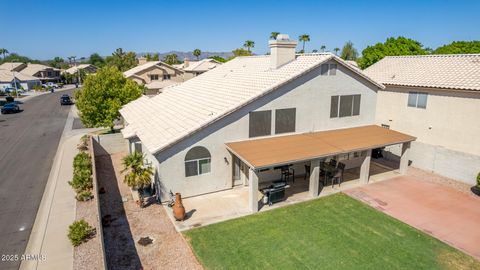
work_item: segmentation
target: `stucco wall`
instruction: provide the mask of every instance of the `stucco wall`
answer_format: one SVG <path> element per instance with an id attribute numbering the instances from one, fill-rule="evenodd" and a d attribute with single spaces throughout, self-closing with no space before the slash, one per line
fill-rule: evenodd
<path id="1" fill-rule="evenodd" d="M 182 82 L 183 80 L 183 73 L 179 72 L 179 71 L 166 66 L 156 67 L 158 66 L 154 66 L 150 68 L 137 73 L 135 75 L 139 77 L 147 84 L 151 82 L 150 75 L 159 75 L 159 77 L 158 81 L 162 81 L 163 79 L 163 75 L 167 75 L 167 74 L 171 76 L 171 80 L 177 82 Z M 137 79 L 134 80 L 138 83 L 140 81 Z"/>
<path id="2" fill-rule="evenodd" d="M 431 145 L 438 146 L 457 151 L 478 155 L 480 155 L 480 93 L 472 93 L 456 91 L 438 90 L 425 90 L 394 88 L 389 87 L 385 90 L 378 92 L 378 97 L 376 121 L 377 124 L 387 124 L 392 129 L 412 135 L 417 137 L 417 142 L 422 142 Z M 408 91 L 424 92 L 428 92 L 428 97 L 426 109 L 408 107 Z"/>
<path id="3" fill-rule="evenodd" d="M 246 106 L 195 134 L 156 155 L 153 164 L 158 166 L 158 177 L 161 183 L 164 195 L 170 189 L 175 192 L 180 192 L 185 197 L 227 189 L 232 187 L 232 156 L 227 150 L 224 143 L 248 139 L 249 125 L 248 113 L 252 111 L 269 109 L 296 108 L 296 133 L 301 133 L 351 127 L 373 124 L 375 120 L 376 98 L 377 88 L 346 68 L 338 65 L 337 76 L 320 76 L 320 69 L 315 70 Z M 187 151 L 195 146 L 204 146 L 209 150 L 212 158 L 210 173 L 191 177 L 185 177 L 184 159 Z M 347 95 L 350 94 L 362 94 L 360 116 L 330 119 L 330 104 L 332 95 Z M 144 148 L 148 159 L 153 159 L 152 155 Z M 272 111 L 272 123 L 275 118 L 274 111 Z M 298 169 L 303 172 L 301 164 Z M 276 129 L 272 125 L 272 132 Z"/>

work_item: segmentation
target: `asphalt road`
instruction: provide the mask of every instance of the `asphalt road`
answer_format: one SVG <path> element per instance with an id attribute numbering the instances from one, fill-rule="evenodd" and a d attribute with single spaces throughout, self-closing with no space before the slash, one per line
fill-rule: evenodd
<path id="1" fill-rule="evenodd" d="M 73 95 L 73 89 L 39 96 L 29 99 L 19 106 L 24 111 L 16 114 L 0 115 L 0 256 L 0 269 L 18 269 L 21 261 L 9 262 L 3 260 L 13 259 L 4 255 L 20 255 L 24 253 L 51 168 L 70 108 L 69 106 L 60 106 L 59 97 L 66 93 Z"/>

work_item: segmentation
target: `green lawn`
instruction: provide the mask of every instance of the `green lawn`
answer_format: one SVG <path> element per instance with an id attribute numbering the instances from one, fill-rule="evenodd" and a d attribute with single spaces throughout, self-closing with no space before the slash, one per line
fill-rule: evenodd
<path id="1" fill-rule="evenodd" d="M 191 245 L 197 257 L 206 269 L 480 269 L 480 262 L 432 237 L 421 232 L 374 209 L 343 194 L 338 194 L 323 198 L 273 210 L 188 231 L 184 233 Z"/>

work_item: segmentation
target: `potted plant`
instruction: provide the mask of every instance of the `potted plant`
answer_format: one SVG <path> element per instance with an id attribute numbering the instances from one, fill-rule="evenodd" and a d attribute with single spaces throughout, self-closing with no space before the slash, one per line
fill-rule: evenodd
<path id="1" fill-rule="evenodd" d="M 471 191 L 478 196 L 480 196 L 480 172 L 479 172 L 476 179 L 477 184 L 471 188 Z"/>

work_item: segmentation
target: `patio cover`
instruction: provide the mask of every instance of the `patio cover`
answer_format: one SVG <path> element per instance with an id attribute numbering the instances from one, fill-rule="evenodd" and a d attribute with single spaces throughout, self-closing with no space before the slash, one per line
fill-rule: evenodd
<path id="1" fill-rule="evenodd" d="M 226 143 L 227 148 L 244 162 L 256 169 L 270 167 L 290 163 L 303 161 L 357 151 L 372 149 L 397 144 L 414 141 L 416 138 L 412 136 L 374 125 L 309 133 L 291 135 Z"/>

